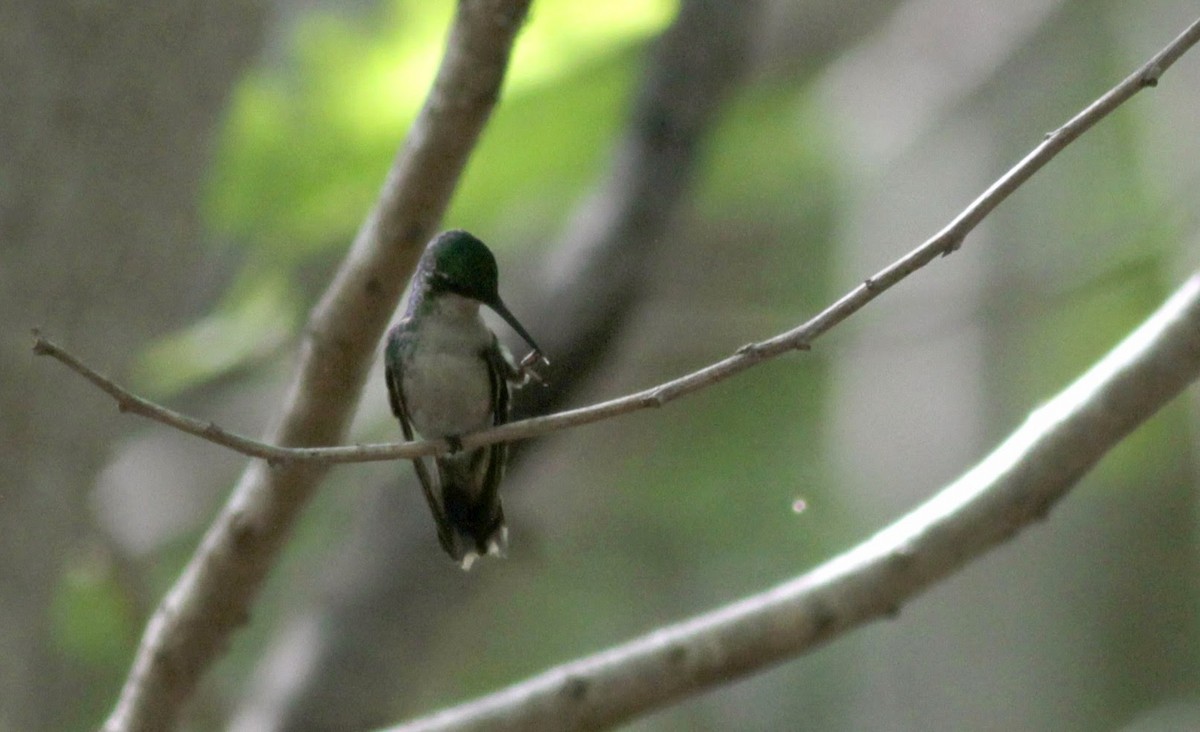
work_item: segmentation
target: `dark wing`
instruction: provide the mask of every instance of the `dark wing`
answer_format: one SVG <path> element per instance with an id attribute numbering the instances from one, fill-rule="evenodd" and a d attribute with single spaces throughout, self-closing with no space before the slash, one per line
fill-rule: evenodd
<path id="1" fill-rule="evenodd" d="M 488 367 L 493 405 L 492 426 L 497 426 L 508 421 L 510 405 L 510 392 L 509 381 L 514 369 L 504 355 L 494 335 L 491 347 L 484 352 Z M 497 493 L 507 460 L 508 443 L 495 443 L 487 447 L 488 460 L 481 499 L 481 505 L 489 505 L 493 502 L 498 502 Z"/>
<path id="2" fill-rule="evenodd" d="M 414 433 L 402 386 L 403 382 L 402 359 L 400 353 L 401 342 L 407 335 L 405 328 L 407 322 L 403 321 L 389 332 L 385 350 L 385 376 L 391 408 L 400 424 L 405 441 L 414 441 Z M 446 550 L 452 555 L 450 529 L 444 510 L 433 489 L 433 481 L 422 457 L 412 458 L 413 466 L 421 484 L 424 495 L 435 522 L 439 541 Z"/>

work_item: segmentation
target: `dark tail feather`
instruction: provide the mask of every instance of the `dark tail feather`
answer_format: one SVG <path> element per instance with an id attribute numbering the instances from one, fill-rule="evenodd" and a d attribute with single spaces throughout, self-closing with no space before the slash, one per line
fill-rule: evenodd
<path id="1" fill-rule="evenodd" d="M 507 549 L 507 531 L 500 497 L 495 485 L 489 485 L 490 481 L 483 479 L 487 467 L 479 464 L 491 457 L 486 448 L 464 460 L 457 455 L 437 460 L 438 474 L 441 491 L 442 511 L 447 525 L 444 531 L 439 529 L 439 538 L 445 550 L 467 571 L 478 557 L 486 555 L 504 556 Z"/>

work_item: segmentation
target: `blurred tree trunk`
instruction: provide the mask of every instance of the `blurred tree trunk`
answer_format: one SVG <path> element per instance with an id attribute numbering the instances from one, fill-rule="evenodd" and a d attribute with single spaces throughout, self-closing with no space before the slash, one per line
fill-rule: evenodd
<path id="1" fill-rule="evenodd" d="M 67 718 L 78 706 L 47 701 L 77 698 L 87 672 L 56 643 L 50 611 L 66 560 L 79 548 L 87 511 L 87 495 L 118 425 L 111 403 L 87 385 L 30 356 L 28 331 L 36 325 L 117 372 L 140 344 L 182 322 L 205 304 L 196 278 L 205 279 L 197 202 L 217 126 L 232 82 L 260 45 L 265 15 L 262 5 L 252 0 L 223 0 L 200 4 L 178 0 L 145 0 L 133 3 L 4 0 L 0 5 L 0 230 L 0 470 L 0 684 L 0 729 L 60 730 L 81 722 Z M 113 680 L 86 679 L 108 691 Z"/>
<path id="2" fill-rule="evenodd" d="M 904 622 L 868 630 L 857 659 L 853 697 L 873 700 L 842 711 L 839 723 L 850 729 L 1097 729 L 1129 717 L 1152 701 L 1172 697 L 1196 682 L 1195 499 L 1189 450 L 1142 444 L 1136 490 L 1114 477 L 1115 452 L 1073 497 L 1052 511 L 1049 531 L 1034 531 L 903 611 Z M 1145 210 L 1129 204 L 1122 224 L 1101 224 L 1113 191 L 1125 191 L 1129 161 L 1137 157 L 1114 119 L 1089 132 L 1089 140 L 1110 163 L 1098 165 L 1065 156 L 1039 174 L 1037 201 L 1013 197 L 954 255 L 954 274 L 925 276 L 918 286 L 889 293 L 889 306 L 858 324 L 854 342 L 837 368 L 834 440 L 842 482 L 864 531 L 887 520 L 968 465 L 1005 425 L 1013 424 L 1069 373 L 1047 377 L 1060 359 L 1101 352 L 1122 335 L 1115 312 L 1141 312 L 1178 280 L 1152 264 L 1117 286 L 1106 275 L 1130 243 L 1121 236 Z M 862 261 L 885 261 L 897 241 L 920 240 L 944 217 L 932 207 L 914 207 L 912 194 L 953 207 L 987 185 L 993 172 L 1019 158 L 1032 139 L 1031 120 L 1061 120 L 1094 90 L 1107 87 L 1124 68 L 1097 60 L 1116 56 L 1112 4 L 1033 0 L 1006 5 L 1002 23 L 984 3 L 917 0 L 906 3 L 888 29 L 854 52 L 829 78 L 825 91 L 848 128 L 846 155 L 856 154 L 864 171 L 845 216 L 844 279 L 862 271 Z M 934 85 L 922 85 L 924 52 L 936 47 L 948 72 Z M 1035 69 L 1055 69 L 1052 77 L 1018 73 L 1013 58 Z M 973 42 L 967 29 L 986 30 L 990 45 Z M 1031 95 L 1030 86 L 1071 91 Z M 1178 32 L 1177 20 L 1152 42 Z M 888 89 L 907 89 L 908 94 L 887 98 Z M 1186 89 L 1184 64 L 1175 88 Z"/>

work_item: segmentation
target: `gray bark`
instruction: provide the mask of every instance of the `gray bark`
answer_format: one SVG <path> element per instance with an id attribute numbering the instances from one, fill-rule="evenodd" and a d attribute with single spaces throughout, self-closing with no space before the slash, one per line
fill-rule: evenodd
<path id="1" fill-rule="evenodd" d="M 81 546 L 88 490 L 110 442 L 119 432 L 111 403 L 62 371 L 29 357 L 29 328 L 39 326 L 117 370 L 143 342 L 179 324 L 202 304 L 206 293 L 194 285 L 204 278 L 197 199 L 227 91 L 260 43 L 264 14 L 258 3 L 242 0 L 198 4 L 173 0 L 116 4 L 7 0 L 0 4 L 0 197 L 0 467 L 0 659 L 0 729 L 63 729 L 77 705 L 46 703 L 51 699 L 76 699 L 81 683 L 96 683 L 55 645 L 49 611 L 65 563 Z"/>

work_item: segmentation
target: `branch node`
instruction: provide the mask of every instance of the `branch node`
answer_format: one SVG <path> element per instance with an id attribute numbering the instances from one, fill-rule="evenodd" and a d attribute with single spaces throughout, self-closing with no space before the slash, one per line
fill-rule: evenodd
<path id="1" fill-rule="evenodd" d="M 1139 80 L 1140 86 L 1144 88 L 1149 87 L 1157 87 L 1160 78 L 1163 70 L 1160 65 L 1154 64 L 1144 72 Z"/>
<path id="2" fill-rule="evenodd" d="M 264 457 L 269 469 L 274 470 L 283 469 L 296 462 L 295 457 L 288 452 L 289 448 L 281 448 L 272 446 L 272 450 Z M 312 450 L 304 450 L 300 457 L 306 457 L 311 460 Z M 292 450 L 299 450 L 299 448 L 292 448 Z"/>
<path id="3" fill-rule="evenodd" d="M 251 521 L 246 517 L 244 513 L 238 513 L 231 522 L 230 533 L 233 546 L 235 551 L 243 553 L 249 551 L 255 538 L 255 530 Z"/>
<path id="4" fill-rule="evenodd" d="M 819 598 L 815 598 L 806 614 L 812 623 L 814 635 L 818 637 L 831 637 L 838 627 L 838 616 L 828 603 Z"/>
<path id="5" fill-rule="evenodd" d="M 644 403 L 648 406 L 655 408 L 663 407 L 668 399 L 664 389 L 661 387 L 656 387 L 649 392 L 646 396 Z"/>
<path id="6" fill-rule="evenodd" d="M 52 352 L 47 340 L 42 337 L 40 329 L 37 326 L 31 329 L 31 334 L 34 340 L 32 347 L 33 352 L 37 355 L 46 355 Z"/>
<path id="7" fill-rule="evenodd" d="M 948 256 L 960 249 L 965 239 L 965 234 L 958 232 L 954 232 L 947 236 L 945 241 L 942 246 L 942 250 L 940 256 Z"/>
<path id="8" fill-rule="evenodd" d="M 589 689 L 589 685 L 586 679 L 576 675 L 569 675 L 563 682 L 562 693 L 574 702 L 579 702 L 583 700 L 587 694 Z"/>

